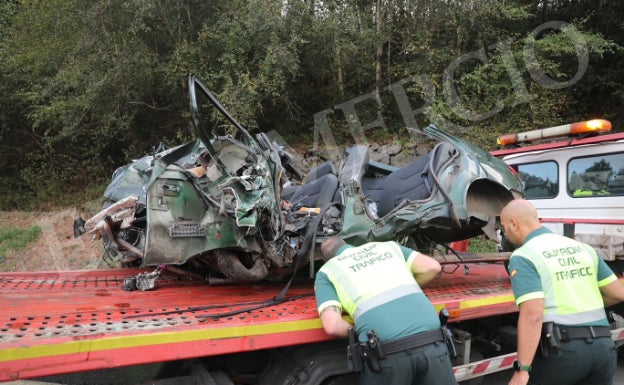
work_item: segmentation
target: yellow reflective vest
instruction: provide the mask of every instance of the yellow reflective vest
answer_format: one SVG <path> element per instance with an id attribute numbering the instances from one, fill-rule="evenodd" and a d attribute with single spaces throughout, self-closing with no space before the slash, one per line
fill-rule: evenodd
<path id="1" fill-rule="evenodd" d="M 550 233 L 544 233 L 529 239 L 511 255 L 510 266 L 514 266 L 513 259 L 519 256 L 526 258 L 535 266 L 541 282 L 542 291 L 534 290 L 526 290 L 515 300 L 519 304 L 529 299 L 544 298 L 544 322 L 552 321 L 559 324 L 567 325 L 590 324 L 603 321 L 605 317 L 604 305 L 599 287 L 604 285 L 613 280 L 612 275 L 600 282 L 598 275 L 599 257 L 591 247 L 569 238 Z M 515 282 L 514 271 L 512 271 L 512 284 L 521 286 L 524 282 Z"/>
<path id="2" fill-rule="evenodd" d="M 373 242 L 357 247 L 349 247 L 323 265 L 320 271 L 326 274 L 334 286 L 342 306 L 353 318 L 356 323 L 357 318 L 369 310 L 398 298 L 411 294 L 422 293 L 422 289 L 415 281 L 411 272 L 411 257 L 406 262 L 399 244 L 392 242 Z"/>

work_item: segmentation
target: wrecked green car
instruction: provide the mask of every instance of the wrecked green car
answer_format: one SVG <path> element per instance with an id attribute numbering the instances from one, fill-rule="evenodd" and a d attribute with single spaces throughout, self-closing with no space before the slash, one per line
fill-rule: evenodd
<path id="1" fill-rule="evenodd" d="M 319 243 L 328 236 L 337 235 L 354 244 L 372 241 L 397 240 L 416 249 L 427 250 L 437 243 L 447 243 L 470 238 L 480 234 L 496 237 L 498 215 L 502 207 L 513 198 L 521 196 L 521 180 L 502 162 L 481 149 L 430 126 L 423 131 L 436 143 L 428 153 L 399 168 L 370 161 L 369 147 L 360 145 L 345 149 L 344 157 L 337 162 L 324 162 L 303 174 L 293 156 L 263 133 L 253 136 L 232 117 L 213 95 L 194 75 L 188 80 L 191 110 L 198 137 L 195 141 L 141 158 L 116 170 L 104 194 L 106 202 L 102 211 L 86 221 L 76 221 L 76 233 L 94 233 L 102 238 L 105 250 L 102 260 L 111 264 L 120 262 L 122 266 L 170 266 L 189 275 L 217 284 L 281 279 L 306 266 L 311 276 L 320 263 Z"/>

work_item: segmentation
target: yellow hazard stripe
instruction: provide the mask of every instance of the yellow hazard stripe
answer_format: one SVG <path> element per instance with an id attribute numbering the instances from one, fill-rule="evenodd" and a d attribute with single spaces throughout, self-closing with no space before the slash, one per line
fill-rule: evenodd
<path id="1" fill-rule="evenodd" d="M 484 307 L 492 305 L 514 302 L 515 304 L 515 299 L 513 294 L 505 294 L 503 295 L 494 296 L 490 296 L 483 298 L 478 299 L 464 300 L 460 301 L 459 306 L 459 310 L 464 310 L 477 308 Z M 436 312 L 445 307 L 450 310 L 458 308 L 442 303 L 441 304 L 435 304 Z"/>
<path id="2" fill-rule="evenodd" d="M 465 309 L 476 308 L 485 306 L 510 302 L 515 302 L 513 294 L 506 294 L 492 297 L 488 297 L 480 299 L 476 299 L 461 301 L 460 305 L 460 309 Z"/>
<path id="3" fill-rule="evenodd" d="M 245 326 L 216 329 L 201 329 L 186 331 L 174 331 L 161 333 L 153 332 L 149 334 L 141 335 L 118 336 L 109 338 L 93 339 L 74 341 L 57 344 L 30 346 L 20 348 L 0 349 L 0 362 L 56 356 L 79 353 L 139 347 L 172 343 L 213 340 L 263 335 L 287 332 L 311 330 L 323 328 L 319 318 L 315 319 L 278 323 Z"/>

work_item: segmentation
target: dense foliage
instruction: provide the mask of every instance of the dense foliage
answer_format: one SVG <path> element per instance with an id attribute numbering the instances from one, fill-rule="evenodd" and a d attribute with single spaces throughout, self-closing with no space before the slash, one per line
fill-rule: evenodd
<path id="1" fill-rule="evenodd" d="M 415 138 L 409 133 L 432 122 L 442 128 L 455 131 L 486 148 L 492 148 L 497 134 L 562 124 L 594 117 L 610 118 L 617 130 L 624 126 L 622 80 L 624 3 L 615 1 L 565 0 L 530 1 L 466 0 L 232 0 L 228 1 L 166 0 L 0 0 L 0 170 L 0 209 L 24 208 L 83 197 L 103 187 L 114 168 L 149 151 L 160 143 L 179 144 L 195 135 L 189 121 L 186 75 L 194 72 L 250 131 L 277 130 L 290 144 L 310 143 L 323 123 L 337 140 L 351 140 L 356 132 L 377 140 L 392 138 L 405 142 Z"/>

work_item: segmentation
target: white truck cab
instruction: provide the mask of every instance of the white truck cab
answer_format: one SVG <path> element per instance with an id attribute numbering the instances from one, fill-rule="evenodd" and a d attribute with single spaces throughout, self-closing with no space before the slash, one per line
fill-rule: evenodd
<path id="1" fill-rule="evenodd" d="M 504 147 L 491 153 L 501 158 L 519 174 L 524 183 L 524 194 L 536 207 L 542 223 L 555 232 L 590 244 L 597 250 L 599 255 L 620 271 L 624 270 L 624 133 L 604 134 L 611 130 L 611 122 L 604 120 L 587 121 L 498 137 L 497 142 Z"/>

